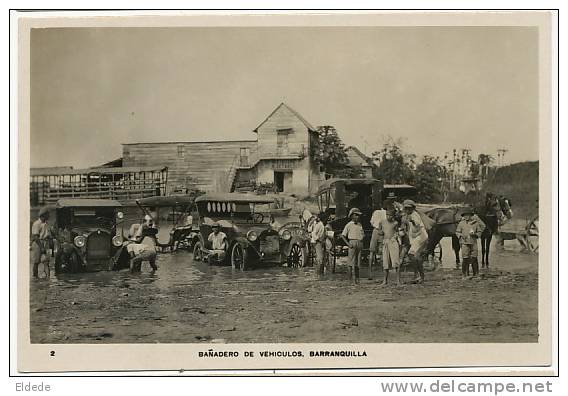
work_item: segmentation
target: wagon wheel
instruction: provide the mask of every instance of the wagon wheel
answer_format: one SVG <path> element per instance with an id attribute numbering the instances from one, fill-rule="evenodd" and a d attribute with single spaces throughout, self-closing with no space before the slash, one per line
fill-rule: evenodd
<path id="1" fill-rule="evenodd" d="M 538 252 L 539 244 L 539 219 L 536 215 L 529 223 L 526 228 L 527 237 L 526 237 L 528 249 L 532 252 Z"/>
<path id="2" fill-rule="evenodd" d="M 246 269 L 247 253 L 245 249 L 237 242 L 232 248 L 231 257 L 231 265 L 233 269 L 237 269 L 243 271 Z"/>
<path id="3" fill-rule="evenodd" d="M 201 247 L 201 242 L 196 242 L 193 249 L 193 257 L 194 261 L 202 261 L 203 259 L 203 253 Z"/>
<path id="4" fill-rule="evenodd" d="M 305 264 L 305 260 L 306 256 L 303 248 L 298 244 L 294 244 L 291 249 L 287 259 L 288 267 L 293 268 L 302 268 Z"/>

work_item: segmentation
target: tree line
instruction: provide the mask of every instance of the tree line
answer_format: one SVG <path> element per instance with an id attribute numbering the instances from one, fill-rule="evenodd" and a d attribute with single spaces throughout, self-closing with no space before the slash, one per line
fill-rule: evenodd
<path id="1" fill-rule="evenodd" d="M 449 171 L 440 157 L 430 155 L 418 156 L 405 150 L 404 140 L 400 138 L 386 137 L 381 147 L 372 152 L 371 156 L 366 158 L 372 170 L 373 177 L 382 180 L 388 184 L 409 184 L 415 186 L 418 192 L 417 199 L 421 202 L 436 202 L 443 201 L 449 189 Z M 362 167 L 349 163 L 347 149 L 340 137 L 335 127 L 327 125 L 317 127 L 318 136 L 311 146 L 310 156 L 320 167 L 320 171 L 325 172 L 326 177 L 355 178 L 365 177 L 365 173 Z M 468 170 L 471 177 L 483 177 L 493 159 L 490 155 L 480 154 L 477 160 L 468 161 Z"/>

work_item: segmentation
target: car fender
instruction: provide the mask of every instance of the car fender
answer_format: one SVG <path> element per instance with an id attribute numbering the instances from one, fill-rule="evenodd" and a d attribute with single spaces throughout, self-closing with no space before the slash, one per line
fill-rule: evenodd
<path id="1" fill-rule="evenodd" d="M 244 237 L 236 237 L 231 245 L 231 249 L 234 245 L 234 244 L 238 243 L 246 249 L 247 248 L 253 245 Z"/>

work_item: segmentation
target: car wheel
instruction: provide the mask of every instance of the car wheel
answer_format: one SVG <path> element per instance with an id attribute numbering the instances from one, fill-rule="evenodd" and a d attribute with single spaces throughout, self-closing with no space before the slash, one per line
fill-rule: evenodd
<path id="1" fill-rule="evenodd" d="M 247 253 L 243 246 L 237 243 L 232 247 L 231 258 L 231 265 L 233 269 L 237 269 L 243 271 L 246 269 Z"/>
<path id="2" fill-rule="evenodd" d="M 304 250 L 300 245 L 296 244 L 294 244 L 291 249 L 287 259 L 288 263 L 288 267 L 295 268 L 300 268 L 304 267 L 305 263 L 305 260 L 306 256 Z"/>
<path id="3" fill-rule="evenodd" d="M 81 261 L 79 257 L 75 251 L 72 251 L 70 255 L 68 260 L 67 267 L 69 268 L 69 272 L 74 273 L 75 273 L 81 272 Z"/>
<path id="4" fill-rule="evenodd" d="M 202 261 L 203 257 L 203 253 L 201 249 L 201 244 L 200 242 L 196 242 L 193 249 L 193 257 L 194 261 Z"/>

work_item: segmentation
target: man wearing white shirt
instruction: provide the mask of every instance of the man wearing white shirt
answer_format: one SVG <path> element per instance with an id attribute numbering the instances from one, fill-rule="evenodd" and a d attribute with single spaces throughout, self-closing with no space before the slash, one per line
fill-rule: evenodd
<path id="1" fill-rule="evenodd" d="M 220 227 L 219 223 L 215 222 L 212 226 L 212 231 L 208 237 L 208 240 L 211 244 L 211 248 L 209 257 L 216 257 L 218 261 L 223 261 L 226 256 L 226 234 L 220 231 Z"/>
<path id="2" fill-rule="evenodd" d="M 324 254 L 326 234 L 324 225 L 319 215 L 317 215 L 311 227 L 310 235 L 311 243 L 314 248 L 316 255 L 316 263 L 318 270 L 318 274 L 323 275 L 324 269 Z"/>

